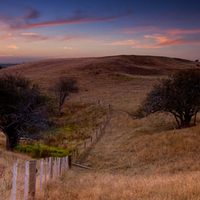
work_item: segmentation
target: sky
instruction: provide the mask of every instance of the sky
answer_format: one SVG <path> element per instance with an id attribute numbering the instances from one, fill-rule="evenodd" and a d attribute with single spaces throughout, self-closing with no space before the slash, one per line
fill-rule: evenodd
<path id="1" fill-rule="evenodd" d="M 0 0 L 0 63 L 12 63 L 27 62 L 46 59 L 57 58 L 99 57 L 103 56 L 122 55 L 143 55 L 164 56 L 180 58 L 192 60 L 200 59 L 200 0 L 167 0 L 169 1 L 156 0 L 83 0 Z"/>

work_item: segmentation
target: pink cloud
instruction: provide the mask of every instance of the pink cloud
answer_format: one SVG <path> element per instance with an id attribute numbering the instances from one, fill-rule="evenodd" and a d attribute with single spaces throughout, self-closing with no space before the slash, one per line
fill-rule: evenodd
<path id="1" fill-rule="evenodd" d="M 146 35 L 145 38 L 151 38 L 156 40 L 156 42 L 154 46 L 157 47 L 168 46 L 175 45 L 190 44 L 199 44 L 200 42 L 200 40 L 198 39 L 189 39 L 180 37 L 172 38 L 173 39 L 166 37 L 168 36 L 164 36 L 157 34 L 153 35 Z"/>
<path id="2" fill-rule="evenodd" d="M 19 35 L 26 36 L 38 36 L 40 34 L 34 33 L 22 33 Z"/>
<path id="3" fill-rule="evenodd" d="M 182 34 L 195 34 L 200 33 L 200 30 L 187 30 L 173 29 L 174 30 L 169 30 L 168 33 L 173 36 L 175 35 Z"/>
<path id="4" fill-rule="evenodd" d="M 53 37 L 45 36 L 41 35 L 37 33 L 22 33 L 19 35 L 17 35 L 21 37 L 20 38 L 24 40 L 25 43 L 36 42 L 48 40 L 55 38 L 56 37 L 51 36 Z"/>
<path id="5" fill-rule="evenodd" d="M 133 39 L 121 41 L 117 41 L 106 45 L 128 45 L 133 47 L 131 48 L 161 48 L 170 46 L 175 45 L 196 45 L 200 44 L 200 39 L 190 39 L 179 37 L 181 36 L 175 37 L 158 34 L 153 34 L 155 35 L 144 35 L 142 39 L 138 40 L 133 40 Z"/>
<path id="6" fill-rule="evenodd" d="M 163 36 L 159 34 L 155 34 L 153 35 L 146 35 L 143 37 L 147 38 L 154 39 L 158 42 L 156 43 L 165 43 L 171 40 L 165 36 Z"/>
<path id="7" fill-rule="evenodd" d="M 86 23 L 97 22 L 108 21 L 113 20 L 119 18 L 117 17 L 108 17 L 106 18 L 99 18 L 95 19 L 91 18 L 74 19 L 64 20 L 58 20 L 45 22 L 34 24 L 28 24 L 20 28 L 30 29 L 29 28 L 45 27 L 61 25 L 71 24 Z"/>
<path id="8" fill-rule="evenodd" d="M 134 40 L 129 39 L 131 40 L 120 41 L 107 44 L 108 45 L 131 45 L 135 44 L 136 41 Z"/>
<path id="9" fill-rule="evenodd" d="M 5 18 L 0 18 L 0 22 L 7 26 L 11 29 L 28 29 L 32 28 L 45 27 L 61 25 L 72 24 L 85 23 L 98 22 L 114 20 L 120 18 L 125 17 L 130 15 L 131 13 L 129 12 L 126 14 L 120 16 L 102 17 L 97 18 L 89 16 L 86 15 L 83 11 L 79 10 L 75 12 L 74 12 L 73 16 L 67 19 L 57 19 L 49 21 L 43 22 L 33 23 L 29 20 L 32 20 L 38 18 L 40 15 L 41 14 L 37 11 L 31 8 L 29 8 L 27 13 L 24 16 L 15 18 L 14 19 L 9 17 Z"/>
<path id="10" fill-rule="evenodd" d="M 49 40 L 55 37 L 52 37 L 54 36 L 50 37 L 41 35 L 37 33 L 25 33 L 25 32 L 20 34 L 16 34 L 6 33 L 1 35 L 0 37 L 0 41 L 5 41 L 3 42 L 9 41 L 10 43 L 11 39 L 16 42 L 16 40 L 24 43 L 35 42 L 40 41 Z M 13 49 L 15 48 L 9 47 Z"/>
<path id="11" fill-rule="evenodd" d="M 68 47 L 64 47 L 65 50 L 76 50 L 77 48 Z"/>
<path id="12" fill-rule="evenodd" d="M 125 27 L 124 32 L 129 34 L 134 33 L 141 33 L 152 32 L 157 33 L 168 34 L 172 36 L 178 35 L 182 35 L 195 34 L 200 33 L 200 29 L 192 30 L 194 29 L 189 30 L 175 29 L 164 29 L 159 27 L 153 26 L 138 26 L 140 27 L 126 28 Z"/>
<path id="13" fill-rule="evenodd" d="M 8 46 L 7 47 L 7 48 L 16 50 L 20 48 L 19 47 L 15 45 L 10 45 Z"/>
<path id="14" fill-rule="evenodd" d="M 200 39 L 174 39 L 170 40 L 163 42 L 157 44 L 157 46 L 167 46 L 176 45 L 191 44 L 200 44 Z"/>

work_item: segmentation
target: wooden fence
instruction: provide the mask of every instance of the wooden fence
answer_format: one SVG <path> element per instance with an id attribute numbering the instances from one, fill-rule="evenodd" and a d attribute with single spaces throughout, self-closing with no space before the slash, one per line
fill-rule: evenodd
<path id="1" fill-rule="evenodd" d="M 92 147 L 98 140 L 102 135 L 104 133 L 105 129 L 108 124 L 110 119 L 111 107 L 110 105 L 105 105 L 107 104 L 103 102 L 99 100 L 98 99 L 98 103 L 102 105 L 107 107 L 108 109 L 106 116 L 105 116 L 100 125 L 94 133 L 90 135 L 90 137 L 79 144 L 77 146 L 72 153 L 72 159 L 75 160 L 80 159 L 80 158 L 83 154 L 87 153 L 88 149 L 92 148 Z"/>
<path id="2" fill-rule="evenodd" d="M 22 200 L 26 200 L 30 197 L 34 198 L 37 192 L 41 192 L 46 186 L 49 181 L 59 176 L 67 170 L 71 168 L 72 165 L 79 167 L 82 167 L 86 169 L 91 169 L 91 168 L 83 166 L 79 164 L 74 163 L 80 156 L 87 152 L 88 149 L 92 147 L 92 146 L 102 134 L 105 129 L 110 117 L 110 105 L 106 105 L 104 102 L 103 106 L 108 106 L 108 112 L 106 116 L 103 120 L 98 129 L 91 135 L 89 139 L 85 140 L 80 144 L 77 147 L 71 154 L 65 157 L 51 157 L 44 159 L 36 160 L 32 159 L 24 164 L 20 164 L 16 163 L 11 167 L 2 169 L 0 169 L 0 200 L 14 200 L 18 199 Z M 103 102 L 98 101 L 99 104 Z"/>
<path id="3" fill-rule="evenodd" d="M 66 171 L 66 170 L 71 168 L 71 155 L 64 157 L 56 157 L 54 158 L 52 157 L 44 159 L 36 160 L 31 160 L 25 163 L 25 165 L 15 163 L 12 168 L 0 169 L 2 182 L 0 180 L 1 185 L 0 190 L 0 199 L 5 200 L 13 200 L 18 199 L 23 200 L 21 199 L 27 200 L 29 196 L 30 197 L 35 197 L 35 196 L 37 192 L 41 192 L 44 187 L 46 187 L 48 181 L 49 181 L 54 178 L 56 178 Z M 9 178 L 8 174 L 12 174 L 12 177 Z M 3 179 L 4 175 L 8 180 Z"/>

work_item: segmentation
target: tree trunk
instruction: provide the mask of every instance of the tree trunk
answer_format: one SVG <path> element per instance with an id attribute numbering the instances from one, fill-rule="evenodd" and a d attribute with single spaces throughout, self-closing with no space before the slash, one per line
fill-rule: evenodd
<path id="1" fill-rule="evenodd" d="M 197 112 L 194 117 L 194 121 L 193 125 L 197 124 L 196 123 L 196 118 Z"/>
<path id="2" fill-rule="evenodd" d="M 66 92 L 60 92 L 59 105 L 59 116 L 61 116 L 61 112 L 62 106 L 64 102 L 67 95 L 66 96 Z"/>
<path id="3" fill-rule="evenodd" d="M 176 114 L 173 113 L 173 114 L 175 118 L 179 128 L 181 127 L 177 117 Z"/>
<path id="4" fill-rule="evenodd" d="M 15 146 L 17 146 L 19 143 L 19 138 L 20 140 L 19 136 L 9 137 L 7 134 L 6 136 L 6 150 L 9 151 L 13 151 Z"/>
<path id="5" fill-rule="evenodd" d="M 187 115 L 186 116 L 185 114 L 184 119 L 181 120 L 181 127 L 185 127 L 189 125 L 191 120 L 191 116 Z"/>

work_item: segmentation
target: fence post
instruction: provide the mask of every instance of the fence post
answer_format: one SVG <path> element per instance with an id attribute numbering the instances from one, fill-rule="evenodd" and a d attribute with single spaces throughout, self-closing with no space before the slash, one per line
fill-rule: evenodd
<path id="1" fill-rule="evenodd" d="M 70 170 L 71 168 L 71 154 L 69 154 L 68 159 L 68 164 Z"/>
<path id="2" fill-rule="evenodd" d="M 61 172 L 61 160 L 59 156 L 58 158 L 58 173 L 60 176 Z"/>
<path id="3" fill-rule="evenodd" d="M 33 197 L 35 197 L 36 189 L 35 191 L 36 187 L 36 160 L 30 160 L 29 163 L 29 194 Z"/>
<path id="4" fill-rule="evenodd" d="M 40 175 L 40 192 L 42 188 L 42 183 L 43 169 L 43 159 L 42 157 L 41 162 Z"/>
<path id="5" fill-rule="evenodd" d="M 47 175 L 47 161 L 48 161 L 46 157 L 45 161 L 46 159 L 45 166 L 45 186 L 46 188 Z"/>
<path id="6" fill-rule="evenodd" d="M 79 158 L 78 157 L 78 148 L 76 148 L 75 153 L 75 159 Z"/>
<path id="7" fill-rule="evenodd" d="M 57 158 L 56 156 L 54 161 L 55 171 L 55 177 L 57 177 Z"/>
<path id="8" fill-rule="evenodd" d="M 67 155 L 66 157 L 66 169 L 70 168 L 69 167 L 69 160 L 67 159 L 69 159 Z"/>
<path id="9" fill-rule="evenodd" d="M 110 109 L 111 107 L 109 103 L 108 113 L 108 117 L 110 114 Z"/>
<path id="10" fill-rule="evenodd" d="M 24 200 L 27 200 L 28 198 L 28 186 L 29 172 L 29 162 L 27 161 L 25 165 L 25 181 L 24 196 Z"/>
<path id="11" fill-rule="evenodd" d="M 17 163 L 15 163 L 13 167 L 13 178 L 12 191 L 12 200 L 15 200 L 16 194 L 16 187 L 17 173 Z"/>
<path id="12" fill-rule="evenodd" d="M 51 156 L 49 159 L 49 178 L 53 178 L 53 158 Z"/>
<path id="13" fill-rule="evenodd" d="M 65 157 L 63 157 L 62 160 L 62 173 L 65 169 L 66 163 L 65 161 Z"/>

